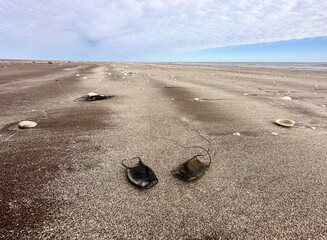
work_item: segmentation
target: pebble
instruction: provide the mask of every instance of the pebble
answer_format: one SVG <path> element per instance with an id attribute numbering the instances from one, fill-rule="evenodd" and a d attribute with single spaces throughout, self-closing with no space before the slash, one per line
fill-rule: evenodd
<path id="1" fill-rule="evenodd" d="M 23 129 L 28 128 L 32 128 L 36 126 L 37 124 L 36 122 L 30 121 L 22 121 L 18 123 L 18 127 Z"/>

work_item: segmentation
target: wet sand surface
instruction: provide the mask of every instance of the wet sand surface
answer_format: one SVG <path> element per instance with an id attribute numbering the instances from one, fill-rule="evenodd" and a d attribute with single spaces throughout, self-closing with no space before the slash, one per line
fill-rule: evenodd
<path id="1" fill-rule="evenodd" d="M 316 71 L 227 67 L 124 63 L 93 63 L 61 62 L 1 61 L 0 66 L 0 239 L 256 239 L 322 239 L 327 236 L 327 76 L 327 72 Z M 209 170 L 197 181 L 186 183 L 172 176 L 170 171 L 199 152 L 197 149 L 184 149 L 170 140 L 189 146 L 197 145 L 207 146 L 206 142 L 197 135 L 196 130 L 210 140 L 213 160 Z M 127 180 L 125 170 L 121 163 L 124 158 L 130 159 L 137 156 L 154 170 L 160 182 L 150 190 L 141 190 L 135 187 Z M 89 92 L 95 92 L 116 97 L 107 100 L 88 102 L 75 100 Z M 293 128 L 286 128 L 276 125 L 274 121 L 280 118 L 287 118 L 297 121 Z M 34 129 L 17 129 L 17 123 L 23 120 L 31 120 L 39 123 Z M 293 100 L 283 100 L 282 96 L 290 96 Z"/>

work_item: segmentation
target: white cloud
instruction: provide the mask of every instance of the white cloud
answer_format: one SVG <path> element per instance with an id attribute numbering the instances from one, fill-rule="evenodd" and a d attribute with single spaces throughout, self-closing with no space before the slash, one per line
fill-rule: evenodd
<path id="1" fill-rule="evenodd" d="M 55 52 L 61 51 L 68 56 L 77 56 L 82 58 L 121 59 L 134 55 L 151 54 L 199 49 L 286 40 L 322 36 L 327 36 L 327 5 L 324 1 L 300 0 L 263 0 L 259 1 L 231 0 L 107 0 L 67 0 L 31 0 L 27 1 L 15 0 L 2 0 L 0 6 L 0 42 L 6 42 L 2 38 L 8 38 L 12 39 L 9 46 L 4 45 L 0 46 L 0 51 L 21 48 L 28 54 L 35 52 L 39 48 L 47 54 L 46 48 L 50 48 Z"/>

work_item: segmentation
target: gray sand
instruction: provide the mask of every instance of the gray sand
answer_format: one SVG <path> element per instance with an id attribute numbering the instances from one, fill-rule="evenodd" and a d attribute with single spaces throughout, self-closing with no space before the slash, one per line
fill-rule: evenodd
<path id="1" fill-rule="evenodd" d="M 122 63 L 31 63 L 27 61 L 12 61 L 8 63 L 0 63 L 0 141 L 0 176 L 1 184 L 0 207 L 0 239 L 275 239 L 324 239 L 327 235 L 327 120 L 327 72 L 229 67 L 187 66 Z M 197 145 L 206 146 L 206 142 L 197 136 L 195 129 L 211 140 L 213 161 L 209 170 L 199 180 L 189 183 L 182 182 L 171 175 L 170 171 L 199 151 L 181 148 L 168 139 L 175 140 L 187 146 Z M 121 164 L 123 158 L 139 157 L 154 170 L 159 180 L 158 184 L 150 190 L 141 190 L 131 185 Z M 89 92 L 117 96 L 112 99 L 94 102 L 73 101 Z M 28 130 L 17 129 L 17 122 L 30 119 L 38 123 L 36 128 Z M 293 128 L 283 128 L 273 122 L 279 118 L 288 118 L 297 122 Z M 282 96 L 292 96 L 292 101 L 282 100 Z"/>

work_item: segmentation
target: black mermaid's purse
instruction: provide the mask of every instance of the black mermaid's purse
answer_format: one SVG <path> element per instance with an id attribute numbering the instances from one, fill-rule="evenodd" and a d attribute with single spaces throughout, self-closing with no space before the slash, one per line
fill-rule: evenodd
<path id="1" fill-rule="evenodd" d="M 196 155 L 179 166 L 175 169 L 171 171 L 172 175 L 184 181 L 189 181 L 197 179 L 203 175 L 206 172 L 210 165 L 212 160 L 211 158 L 210 151 L 210 143 L 208 140 L 198 133 L 201 137 L 205 139 L 209 144 L 208 149 L 199 146 L 191 147 L 185 147 L 178 143 L 181 147 L 186 148 L 199 148 L 205 151 L 206 153 L 205 155 L 199 154 Z M 207 154 L 209 158 L 209 162 L 208 164 L 204 163 L 197 158 L 206 156 Z"/>
<path id="2" fill-rule="evenodd" d="M 125 159 L 123 160 L 121 164 L 126 168 L 127 172 L 127 176 L 129 180 L 130 181 L 138 187 L 147 189 L 151 188 L 157 184 L 158 180 L 155 174 L 151 168 L 144 164 L 143 163 L 139 157 L 135 157 L 131 159 L 137 159 L 139 160 L 136 166 L 132 167 L 129 167 L 124 164 Z"/>

